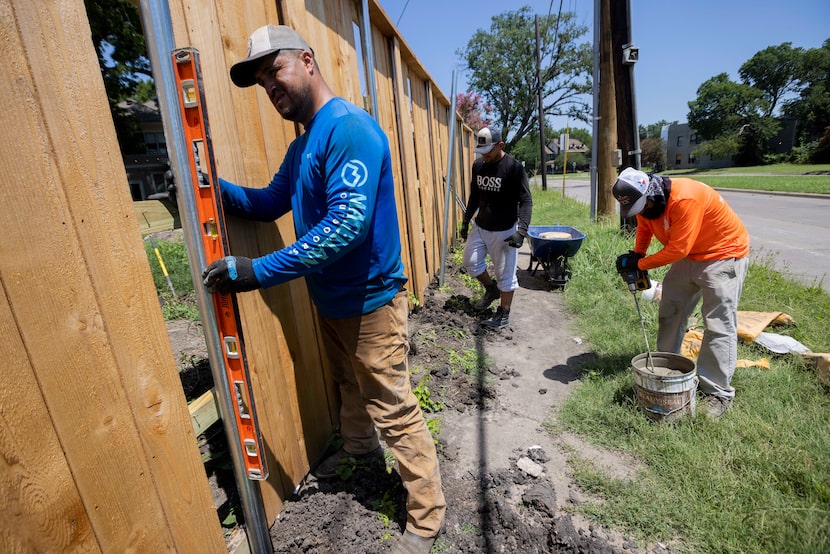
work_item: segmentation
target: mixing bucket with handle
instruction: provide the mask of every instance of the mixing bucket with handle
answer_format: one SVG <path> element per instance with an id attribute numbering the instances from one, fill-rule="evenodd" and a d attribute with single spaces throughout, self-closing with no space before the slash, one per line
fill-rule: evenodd
<path id="1" fill-rule="evenodd" d="M 657 421 L 671 421 L 687 416 L 695 416 L 695 398 L 698 381 L 694 361 L 677 354 L 666 352 L 650 352 L 637 355 L 631 361 L 635 393 L 639 404 L 648 418 Z"/>

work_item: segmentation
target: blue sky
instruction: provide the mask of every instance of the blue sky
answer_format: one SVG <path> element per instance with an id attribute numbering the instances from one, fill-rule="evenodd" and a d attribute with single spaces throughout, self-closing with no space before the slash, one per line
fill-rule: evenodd
<path id="1" fill-rule="evenodd" d="M 663 0 L 630 0 L 632 41 L 639 50 L 639 60 L 633 69 L 638 123 L 645 126 L 661 120 L 685 122 L 689 101 L 695 100 L 697 88 L 708 79 L 725 71 L 734 82 L 739 80 L 738 69 L 757 52 L 767 47 L 790 41 L 794 47 L 817 48 L 830 36 L 830 0 L 792 0 L 788 2 L 765 0 L 697 0 L 693 2 L 675 2 Z M 466 77 L 456 51 L 464 48 L 477 29 L 489 30 L 492 16 L 527 6 L 542 16 L 558 8 L 559 0 L 378 0 L 406 42 L 448 98 L 452 89 L 452 71 L 457 68 L 457 92 L 467 91 Z M 576 13 L 578 21 L 589 29 L 583 40 L 593 43 L 593 0 L 564 0 L 564 10 Z M 557 128 L 565 126 L 565 120 L 556 118 L 552 124 Z M 571 126 L 589 127 L 581 122 L 571 122 Z"/>

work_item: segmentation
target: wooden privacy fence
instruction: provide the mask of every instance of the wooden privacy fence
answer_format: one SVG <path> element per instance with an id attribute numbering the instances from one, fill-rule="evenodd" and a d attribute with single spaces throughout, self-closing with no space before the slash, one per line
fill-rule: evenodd
<path id="1" fill-rule="evenodd" d="M 0 97 L 4 135 L 0 142 L 0 164 L 6 177 L 0 187 L 0 319 L 5 367 L 0 386 L 0 546 L 1 552 L 222 552 L 225 547 L 141 239 L 82 0 L 6 0 L 0 4 Z M 276 170 L 289 143 L 302 130 L 282 120 L 260 90 L 234 88 L 227 75 L 230 65 L 245 55 L 249 33 L 266 23 L 285 23 L 297 29 L 314 48 L 325 78 L 338 94 L 365 107 L 361 86 L 366 48 L 360 48 L 361 0 L 299 0 L 244 2 L 233 0 L 170 0 L 169 5 L 176 47 L 192 46 L 200 51 L 218 174 L 247 186 L 264 186 Z M 449 114 L 450 101 L 438 89 L 375 0 L 368 1 L 371 40 L 378 109 L 377 118 L 390 140 L 406 269 L 411 293 L 419 299 L 440 268 L 445 217 L 452 231 L 461 215 L 456 201 L 444 205 L 450 123 L 462 145 L 453 163 L 456 194 L 466 198 L 472 149 L 471 131 Z M 336 424 L 338 400 L 324 370 L 313 309 L 301 279 L 271 289 L 238 295 L 248 358 L 271 476 L 260 485 L 268 525 L 274 522 L 286 497 L 324 450 Z M 257 257 L 295 240 L 289 215 L 274 224 L 229 221 L 232 252 Z"/>

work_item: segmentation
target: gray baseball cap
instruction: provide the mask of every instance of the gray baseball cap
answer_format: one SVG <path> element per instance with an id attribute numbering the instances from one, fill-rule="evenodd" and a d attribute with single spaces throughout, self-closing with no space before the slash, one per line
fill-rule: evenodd
<path id="1" fill-rule="evenodd" d="M 483 127 L 476 135 L 476 142 L 475 153 L 480 154 L 488 154 L 493 148 L 493 147 L 502 141 L 502 139 L 500 131 L 496 129 L 491 129 L 487 127 Z"/>
<path id="2" fill-rule="evenodd" d="M 314 52 L 302 37 L 295 31 L 289 27 L 282 25 L 266 25 L 255 30 L 249 39 L 247 57 L 243 60 L 234 64 L 230 69 L 230 76 L 233 83 L 237 86 L 242 88 L 251 86 L 256 84 L 255 72 L 259 67 L 262 59 L 281 50 L 300 50 Z"/>

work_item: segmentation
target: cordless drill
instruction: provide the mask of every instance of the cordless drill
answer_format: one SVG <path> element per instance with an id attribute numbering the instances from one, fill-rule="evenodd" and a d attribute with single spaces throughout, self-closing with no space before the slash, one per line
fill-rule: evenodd
<path id="1" fill-rule="evenodd" d="M 639 290 L 642 291 L 651 288 L 651 282 L 649 278 L 647 270 L 642 270 L 637 267 L 637 262 L 643 256 L 632 251 L 618 257 L 616 263 L 618 273 L 620 274 L 632 294 Z"/>

